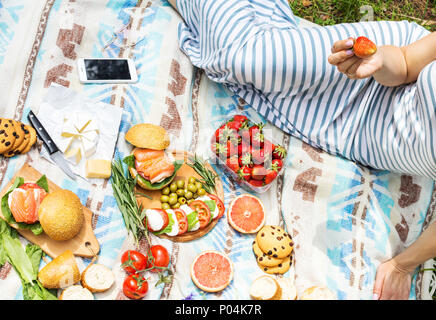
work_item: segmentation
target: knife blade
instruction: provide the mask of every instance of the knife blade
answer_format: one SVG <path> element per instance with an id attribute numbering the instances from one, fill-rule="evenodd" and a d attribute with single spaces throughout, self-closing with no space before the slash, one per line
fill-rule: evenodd
<path id="1" fill-rule="evenodd" d="M 34 113 L 31 110 L 28 115 L 28 119 L 31 124 L 35 129 L 38 136 L 43 142 L 49 154 L 51 159 L 65 172 L 71 179 L 76 180 L 76 176 L 74 172 L 73 172 L 55 143 L 50 136 Z"/>

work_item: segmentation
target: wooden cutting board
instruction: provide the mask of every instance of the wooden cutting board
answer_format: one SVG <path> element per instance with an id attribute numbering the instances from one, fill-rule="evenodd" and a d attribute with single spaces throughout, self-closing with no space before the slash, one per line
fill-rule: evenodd
<path id="1" fill-rule="evenodd" d="M 94 234 L 92 227 L 92 212 L 84 206 L 83 208 L 85 219 L 84 224 L 78 235 L 72 239 L 65 241 L 57 241 L 50 238 L 44 233 L 37 235 L 33 234 L 30 230 L 17 230 L 22 236 L 31 242 L 40 246 L 43 251 L 53 258 L 54 258 L 61 254 L 67 250 L 71 250 L 73 254 L 82 257 L 91 258 L 99 252 L 100 248 L 99 244 Z M 28 164 L 24 164 L 22 168 L 17 172 L 11 180 L 0 193 L 0 199 L 7 192 L 13 183 L 16 177 L 23 177 L 25 182 L 36 182 L 43 174 L 39 172 Z M 47 178 L 50 192 L 62 189 Z M 0 210 L 0 218 L 5 218 Z M 13 224 L 12 227 L 16 227 Z"/>
<path id="2" fill-rule="evenodd" d="M 186 151 L 173 151 L 174 158 L 177 160 L 182 160 L 185 162 L 178 171 L 173 181 L 183 180 L 186 184 L 190 176 L 201 179 L 201 176 L 196 173 L 196 171 L 186 164 L 188 157 L 194 157 L 194 154 Z M 218 221 L 219 220 L 213 220 L 207 227 L 193 232 L 187 232 L 178 236 L 169 236 L 165 234 L 157 235 L 159 237 L 171 240 L 177 242 L 188 242 L 202 237 L 214 228 Z M 138 197 L 138 204 L 142 204 L 143 208 L 161 208 L 161 204 L 160 199 L 161 195 L 161 190 L 156 190 L 152 191 L 143 189 L 138 187 L 138 192 L 144 193 L 152 198 L 151 200 L 145 197 Z M 216 194 L 224 203 L 224 192 L 222 183 L 218 176 L 216 180 Z M 206 167 L 214 172 L 214 169 L 206 161 Z"/>

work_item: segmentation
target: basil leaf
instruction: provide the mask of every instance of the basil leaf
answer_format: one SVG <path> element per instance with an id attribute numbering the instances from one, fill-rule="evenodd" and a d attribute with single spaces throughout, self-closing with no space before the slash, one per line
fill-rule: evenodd
<path id="1" fill-rule="evenodd" d="M 45 175 L 43 175 L 37 182 L 36 180 L 36 184 L 43 189 L 48 193 L 49 193 L 49 190 L 48 183 L 47 179 Z"/>
<path id="2" fill-rule="evenodd" d="M 174 172 L 171 176 L 166 178 L 160 182 L 159 182 L 152 184 L 151 184 L 149 180 L 144 179 L 140 174 L 137 174 L 136 177 L 150 189 L 153 190 L 158 190 L 162 189 L 164 185 L 165 185 L 174 178 L 177 172 L 181 167 L 183 165 L 183 161 L 175 161 L 174 164 Z"/>
<path id="3" fill-rule="evenodd" d="M 135 166 L 135 159 L 134 155 L 128 155 L 130 156 L 126 156 L 123 160 L 124 163 L 129 167 L 130 167 L 134 168 Z"/>
<path id="4" fill-rule="evenodd" d="M 206 200 L 204 201 L 203 201 L 209 208 L 211 212 L 211 213 L 215 211 L 216 205 L 215 201 L 213 200 Z"/>
<path id="5" fill-rule="evenodd" d="M 198 215 L 197 211 L 194 211 L 187 215 L 188 227 L 188 231 L 190 231 L 196 226 L 199 221 L 198 219 Z"/>
<path id="6" fill-rule="evenodd" d="M 15 223 L 15 219 L 13 217 L 8 204 L 8 197 L 11 192 L 15 189 L 19 187 L 24 184 L 24 179 L 21 177 L 17 177 L 14 181 L 14 182 L 10 188 L 3 196 L 1 200 L 1 207 L 2 213 L 5 219 L 9 224 L 14 223 Z"/>

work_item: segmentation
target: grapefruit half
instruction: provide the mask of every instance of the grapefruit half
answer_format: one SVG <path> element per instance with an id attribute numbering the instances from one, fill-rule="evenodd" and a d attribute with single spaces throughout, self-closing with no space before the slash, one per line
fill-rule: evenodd
<path id="1" fill-rule="evenodd" d="M 197 256 L 191 266 L 191 278 L 195 285 L 200 289 L 207 292 L 218 292 L 223 290 L 229 285 L 233 278 L 233 264 L 228 256 L 220 252 L 211 250 L 212 251 L 204 251 Z"/>
<path id="2" fill-rule="evenodd" d="M 242 233 L 250 234 L 251 233 L 255 233 L 259 231 L 265 223 L 265 211 L 262 203 L 260 199 L 250 194 L 242 194 L 234 199 L 230 205 L 227 214 L 228 221 L 231 226 L 236 230 Z"/>

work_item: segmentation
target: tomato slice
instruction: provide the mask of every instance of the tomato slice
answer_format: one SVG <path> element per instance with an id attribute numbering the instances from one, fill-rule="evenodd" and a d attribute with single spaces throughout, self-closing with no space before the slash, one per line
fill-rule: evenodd
<path id="1" fill-rule="evenodd" d="M 179 209 L 174 209 L 175 214 L 178 222 L 179 227 L 179 231 L 178 235 L 180 235 L 186 232 L 187 232 L 188 227 L 188 223 L 186 214 L 183 210 Z"/>
<path id="2" fill-rule="evenodd" d="M 194 200 L 188 205 L 190 206 L 192 210 L 197 211 L 198 215 L 198 219 L 200 224 L 200 229 L 205 227 L 210 223 L 211 219 L 211 213 L 209 208 L 203 201 L 199 200 Z"/>
<path id="3" fill-rule="evenodd" d="M 28 182 L 30 183 L 25 183 L 18 188 L 25 190 L 32 189 L 41 189 L 43 190 L 40 186 L 35 183 Z"/>
<path id="4" fill-rule="evenodd" d="M 225 211 L 225 207 L 223 201 L 217 196 L 213 194 L 208 194 L 208 197 L 215 201 L 216 205 L 217 206 L 219 210 L 219 214 L 218 215 L 215 219 L 219 219 L 220 218 L 224 215 Z"/>

